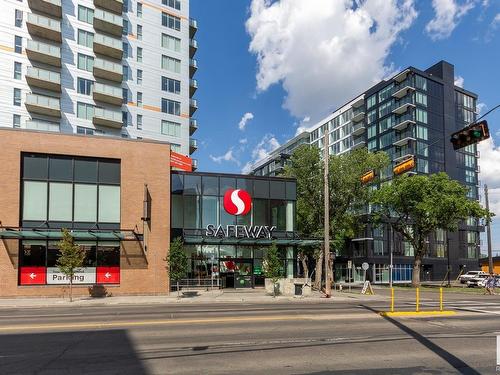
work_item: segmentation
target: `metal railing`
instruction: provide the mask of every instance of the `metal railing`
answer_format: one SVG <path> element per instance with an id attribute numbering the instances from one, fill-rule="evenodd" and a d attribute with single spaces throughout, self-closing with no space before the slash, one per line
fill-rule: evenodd
<path id="1" fill-rule="evenodd" d="M 60 73 L 34 67 L 31 66 L 27 68 L 27 72 L 26 76 L 38 79 L 45 81 L 49 81 L 58 84 L 60 84 Z"/>
<path id="2" fill-rule="evenodd" d="M 122 89 L 117 87 L 96 82 L 94 85 L 93 93 L 98 93 L 103 94 L 114 97 L 121 98 L 122 98 Z"/>
<path id="3" fill-rule="evenodd" d="M 189 20 L 189 26 L 194 28 L 198 28 L 197 23 L 197 21 L 195 19 L 191 18 Z"/>
<path id="4" fill-rule="evenodd" d="M 99 107 L 95 107 L 94 112 L 94 117 L 95 117 L 115 122 L 120 123 L 122 123 L 122 112 L 120 111 L 116 111 L 103 108 Z"/>
<path id="5" fill-rule="evenodd" d="M 190 139 L 190 147 L 197 148 L 198 144 L 197 146 L 197 140 L 195 139 Z"/>
<path id="6" fill-rule="evenodd" d="M 60 59 L 61 57 L 61 51 L 60 47 L 58 47 L 45 43 L 33 40 L 28 39 L 27 44 L 27 49 L 30 50 L 47 55 L 50 55 Z"/>
<path id="7" fill-rule="evenodd" d="M 46 121 L 38 120 L 30 120 L 26 121 L 26 127 L 27 129 L 36 130 L 46 131 L 59 132 L 60 130 L 60 124 L 58 123 Z"/>
<path id="8" fill-rule="evenodd" d="M 197 80 L 195 79 L 191 79 L 190 82 L 190 86 L 194 88 L 197 88 L 198 86 Z"/>
<path id="9" fill-rule="evenodd" d="M 59 21 L 33 13 L 28 13 L 27 22 L 33 24 L 46 28 L 48 28 L 55 31 L 60 33 L 61 31 L 61 21 Z"/>
<path id="10" fill-rule="evenodd" d="M 199 290 L 203 290 L 220 289 L 222 288 L 222 279 L 218 278 L 200 278 L 190 279 L 186 278 L 179 281 L 179 285 L 180 291 Z M 172 292 L 177 291 L 177 282 L 172 280 L 171 279 L 170 285 L 170 289 Z"/>
<path id="11" fill-rule="evenodd" d="M 189 62 L 190 66 L 195 68 L 199 67 L 197 65 L 197 60 L 195 59 L 190 59 Z"/>
<path id="12" fill-rule="evenodd" d="M 394 142 L 396 142 L 402 140 L 406 138 L 415 138 L 415 130 L 416 129 L 412 128 L 396 134 L 394 138 Z"/>
<path id="13" fill-rule="evenodd" d="M 353 109 L 353 117 L 361 114 L 365 113 L 365 111 L 364 106 L 360 106 L 360 107 Z"/>
<path id="14" fill-rule="evenodd" d="M 105 21 L 105 22 L 113 24 L 120 27 L 123 27 L 123 20 L 122 16 L 117 15 L 107 11 L 105 11 L 102 9 L 96 8 L 94 14 L 94 18 L 97 19 Z"/>
<path id="15" fill-rule="evenodd" d="M 96 58 L 94 62 L 94 68 L 110 71 L 115 73 L 122 74 L 123 72 L 122 70 L 123 68 L 121 64 L 116 63 L 106 60 L 100 58 Z"/>
<path id="16" fill-rule="evenodd" d="M 29 92 L 26 96 L 26 104 L 38 106 L 60 111 L 60 99 L 41 95 L 30 93 Z"/>
<path id="17" fill-rule="evenodd" d="M 197 49 L 198 47 L 198 45 L 197 40 L 193 39 L 190 39 L 190 47 Z"/>
<path id="18" fill-rule="evenodd" d="M 195 99 L 190 99 L 190 105 L 191 107 L 196 108 L 198 107 L 197 100 Z"/>
<path id="19" fill-rule="evenodd" d="M 123 45 L 121 40 L 116 38 L 111 37 L 98 33 L 96 33 L 94 37 L 94 43 L 100 44 L 116 49 L 123 51 Z"/>
<path id="20" fill-rule="evenodd" d="M 366 127 L 364 123 L 359 123 L 355 125 L 352 128 L 352 132 L 355 133 L 359 130 L 363 129 L 363 131 Z"/>

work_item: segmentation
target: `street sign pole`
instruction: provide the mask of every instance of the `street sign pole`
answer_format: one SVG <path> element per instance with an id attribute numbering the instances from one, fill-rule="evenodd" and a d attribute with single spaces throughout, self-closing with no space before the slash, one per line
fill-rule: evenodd
<path id="1" fill-rule="evenodd" d="M 489 274 L 493 273 L 493 263 L 492 256 L 491 235 L 491 221 L 488 217 L 486 224 L 487 224 L 487 240 L 488 256 L 488 260 Z M 486 209 L 489 213 L 489 204 L 488 191 L 488 187 L 486 184 L 484 188 L 485 196 L 485 203 Z"/>
<path id="2" fill-rule="evenodd" d="M 330 236 L 329 229 L 329 179 L 328 180 L 329 173 L 329 127 L 328 123 L 324 132 L 324 251 L 325 273 L 325 292 L 326 298 L 331 298 L 331 288 L 329 274 L 330 247 L 329 234 Z"/>
<path id="3" fill-rule="evenodd" d="M 389 285 L 391 289 L 393 286 L 393 277 L 392 273 L 393 267 L 393 256 L 394 238 L 393 229 L 391 224 L 389 224 L 390 233 L 389 237 L 390 251 L 390 257 L 389 276 Z"/>

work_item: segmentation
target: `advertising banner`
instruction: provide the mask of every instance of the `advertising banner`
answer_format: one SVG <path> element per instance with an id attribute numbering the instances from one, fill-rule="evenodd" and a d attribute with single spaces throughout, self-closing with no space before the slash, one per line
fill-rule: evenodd
<path id="1" fill-rule="evenodd" d="M 46 267 L 20 267 L 20 285 L 41 285 L 46 284 Z"/>
<path id="2" fill-rule="evenodd" d="M 78 269 L 73 278 L 73 284 L 96 284 L 96 268 L 92 267 L 86 267 Z M 47 267 L 47 284 L 51 284 L 64 285 L 69 284 L 70 281 L 68 277 L 61 272 L 57 267 Z"/>
<path id="3" fill-rule="evenodd" d="M 171 157 L 170 164 L 172 168 L 177 168 L 184 171 L 191 172 L 192 172 L 192 160 L 190 157 L 171 151 Z"/>
<path id="4" fill-rule="evenodd" d="M 119 284 L 120 282 L 120 267 L 97 267 L 97 283 L 100 284 Z"/>

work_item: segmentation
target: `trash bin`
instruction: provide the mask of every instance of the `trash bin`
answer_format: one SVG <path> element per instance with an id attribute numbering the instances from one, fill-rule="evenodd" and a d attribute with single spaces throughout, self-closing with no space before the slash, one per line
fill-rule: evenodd
<path id="1" fill-rule="evenodd" d="M 294 284 L 295 286 L 295 296 L 300 296 L 302 295 L 303 285 L 304 284 Z"/>

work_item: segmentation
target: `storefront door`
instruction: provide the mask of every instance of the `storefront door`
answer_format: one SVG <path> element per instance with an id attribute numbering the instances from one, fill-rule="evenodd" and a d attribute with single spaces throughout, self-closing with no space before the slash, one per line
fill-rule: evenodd
<path id="1" fill-rule="evenodd" d="M 253 263 L 252 259 L 240 259 L 228 257 L 220 261 L 220 274 L 223 281 L 223 286 L 227 288 L 249 288 L 253 287 Z"/>

